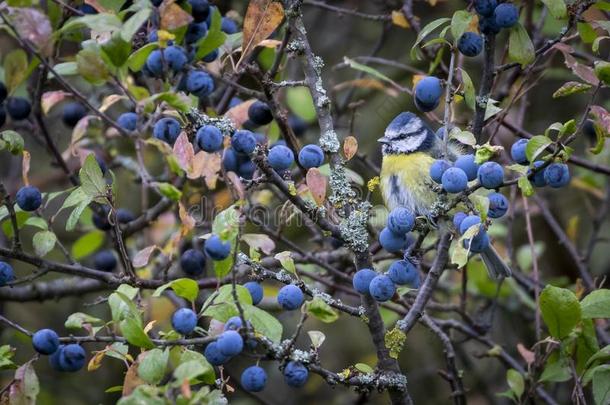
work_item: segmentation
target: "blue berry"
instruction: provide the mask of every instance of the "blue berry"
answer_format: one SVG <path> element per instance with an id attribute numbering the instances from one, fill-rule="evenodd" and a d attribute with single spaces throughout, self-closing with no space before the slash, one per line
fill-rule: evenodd
<path id="1" fill-rule="evenodd" d="M 148 56 L 146 61 L 145 66 L 147 70 L 152 76 L 159 77 L 163 74 L 163 61 L 162 50 L 158 49 L 154 49 Z"/>
<path id="2" fill-rule="evenodd" d="M 79 9 L 82 13 L 91 15 L 96 14 L 98 14 L 98 11 L 92 6 L 88 4 L 83 4 L 79 6 Z"/>
<path id="3" fill-rule="evenodd" d="M 556 188 L 560 188 L 566 186 L 570 181 L 570 175 L 569 170 L 567 165 L 563 163 L 552 163 L 544 169 L 544 174 L 543 174 L 545 182 L 551 187 Z"/>
<path id="4" fill-rule="evenodd" d="M 230 330 L 234 330 L 235 331 L 241 328 L 242 326 L 242 321 L 240 317 L 239 316 L 235 316 L 228 319 L 224 326 L 224 331 Z"/>
<path id="5" fill-rule="evenodd" d="M 218 58 L 219 54 L 219 50 L 217 48 L 206 55 L 202 58 L 202 61 L 206 63 L 210 63 L 214 61 Z"/>
<path id="6" fill-rule="evenodd" d="M 58 350 L 60 344 L 58 334 L 54 330 L 48 329 L 41 329 L 34 333 L 32 339 L 32 343 L 35 350 L 39 353 L 44 355 L 48 355 L 52 354 Z"/>
<path id="7" fill-rule="evenodd" d="M 511 157 L 516 163 L 521 164 L 528 164 L 529 162 L 526 156 L 526 148 L 528 143 L 528 139 L 520 139 L 514 143 L 511 147 Z"/>
<path id="8" fill-rule="evenodd" d="M 482 232 L 476 237 L 471 240 L 469 239 L 463 241 L 464 248 L 468 249 L 473 253 L 481 253 L 489 247 L 490 243 L 489 237 L 486 232 Z"/>
<path id="9" fill-rule="evenodd" d="M 464 219 L 468 216 L 466 213 L 462 212 L 458 212 L 454 215 L 453 220 L 453 224 L 457 231 L 458 230 L 460 229 L 460 225 Z"/>
<path id="10" fill-rule="evenodd" d="M 225 356 L 231 357 L 236 355 L 240 353 L 243 349 L 243 339 L 237 331 L 229 330 L 222 333 L 218 338 L 216 342 L 218 346 L 219 352 Z"/>
<path id="11" fill-rule="evenodd" d="M 175 72 L 181 71 L 187 63 L 187 57 L 186 53 L 183 48 L 175 45 L 171 45 L 165 49 L 163 55 L 167 64 L 169 68 Z"/>
<path id="12" fill-rule="evenodd" d="M 147 38 L 149 43 L 153 43 L 158 41 L 158 31 L 156 30 L 151 30 L 148 34 Z"/>
<path id="13" fill-rule="evenodd" d="M 132 112 L 127 112 L 120 115 L 117 120 L 117 124 L 122 128 L 128 131 L 135 131 L 137 127 L 137 124 L 138 116 L 136 113 Z"/>
<path id="14" fill-rule="evenodd" d="M 236 22 L 233 20 L 227 17 L 223 17 L 221 23 L 221 30 L 227 34 L 231 35 L 236 33 L 240 30 L 239 29 Z"/>
<path id="15" fill-rule="evenodd" d="M 378 275 L 373 269 L 364 268 L 356 272 L 353 278 L 353 286 L 356 291 L 361 294 L 369 294 L 369 287 L 372 280 L 374 278 Z"/>
<path id="16" fill-rule="evenodd" d="M 296 388 L 304 386 L 307 381 L 308 377 L 308 369 L 300 362 L 291 361 L 286 364 L 283 372 L 286 384 L 292 387 L 296 387 Z"/>
<path id="17" fill-rule="evenodd" d="M 379 302 L 383 302 L 387 301 L 393 297 L 396 288 L 389 276 L 383 275 L 377 275 L 371 282 L 369 288 L 369 293 L 375 300 Z"/>
<path id="18" fill-rule="evenodd" d="M 457 193 L 463 191 L 467 188 L 468 184 L 468 179 L 466 173 L 462 169 L 455 167 L 451 167 L 444 172 L 441 179 L 442 183 L 443 189 L 449 193 Z"/>
<path id="19" fill-rule="evenodd" d="M 294 155 L 291 149 L 285 146 L 281 145 L 277 145 L 269 150 L 268 156 L 268 160 L 271 167 L 277 171 L 283 171 L 288 169 L 293 164 L 294 160 Z"/>
<path id="20" fill-rule="evenodd" d="M 472 154 L 463 155 L 458 157 L 455 161 L 454 166 L 461 169 L 466 173 L 468 181 L 476 180 L 479 166 L 475 161 L 475 156 Z"/>
<path id="21" fill-rule="evenodd" d="M 108 216 L 110 211 L 110 207 L 106 205 L 100 206 L 100 212 L 94 212 L 92 217 L 92 221 L 95 227 L 100 230 L 106 231 L 111 229 L 112 227 L 108 219 Z"/>
<path id="22" fill-rule="evenodd" d="M 492 15 L 487 17 L 480 17 L 479 22 L 479 29 L 483 34 L 488 35 L 494 35 L 499 33 L 501 29 L 495 22 L 495 18 Z"/>
<path id="23" fill-rule="evenodd" d="M 122 208 L 120 208 L 116 210 L 116 214 L 117 220 L 120 224 L 126 224 L 134 220 L 135 220 L 135 215 L 130 210 Z"/>
<path id="24" fill-rule="evenodd" d="M 65 345 L 60 345 L 56 351 L 52 353 L 49 357 L 49 363 L 51 367 L 53 370 L 62 372 L 64 371 L 61 366 L 59 360 L 61 356 L 61 353 L 65 347 Z"/>
<path id="25" fill-rule="evenodd" d="M 488 195 L 489 203 L 488 217 L 493 218 L 499 218 L 505 215 L 508 209 L 509 205 L 508 199 L 504 195 L 500 193 L 495 192 Z"/>
<path id="26" fill-rule="evenodd" d="M 181 126 L 179 122 L 175 119 L 170 117 L 162 118 L 156 122 L 153 128 L 153 133 L 154 137 L 163 141 L 171 145 L 173 145 L 177 139 L 181 131 Z"/>
<path id="27" fill-rule="evenodd" d="M 477 13 L 482 16 L 491 16 L 493 13 L 497 5 L 497 1 L 495 0 L 475 0 L 474 3 L 474 7 Z"/>
<path id="28" fill-rule="evenodd" d="M 458 49 L 463 55 L 470 57 L 474 57 L 480 54 L 483 48 L 483 40 L 479 34 L 472 32 L 466 32 L 460 36 L 457 43 Z"/>
<path id="29" fill-rule="evenodd" d="M 200 276 L 204 271 L 206 259 L 204 254 L 200 250 L 194 249 L 188 249 L 181 255 L 180 262 L 181 268 L 183 272 L 191 276 Z"/>
<path id="30" fill-rule="evenodd" d="M 204 353 L 206 360 L 211 364 L 215 366 L 221 365 L 227 362 L 230 358 L 230 356 L 226 356 L 221 353 L 218 347 L 217 342 L 212 342 L 206 346 Z"/>
<path id="31" fill-rule="evenodd" d="M 436 160 L 431 164 L 429 171 L 430 176 L 435 183 L 441 184 L 442 180 L 442 176 L 444 172 L 448 169 L 452 167 L 451 163 L 445 160 Z"/>
<path id="32" fill-rule="evenodd" d="M 251 366 L 244 370 L 241 376 L 241 384 L 246 391 L 255 392 L 259 392 L 263 390 L 265 386 L 267 380 L 267 376 L 265 370 L 258 366 Z"/>
<path id="33" fill-rule="evenodd" d="M 472 239 L 473 245 L 479 243 L 488 236 L 481 222 L 481 217 L 474 215 L 470 215 L 463 220 L 460 225 L 460 229 L 459 230 L 462 235 L 470 228 L 474 226 L 479 225 L 479 229 L 477 234 Z M 467 246 L 470 242 L 471 239 L 464 240 L 464 245 Z"/>
<path id="34" fill-rule="evenodd" d="M 15 279 L 14 271 L 11 265 L 3 261 L 0 261 L 0 286 L 3 286 L 12 281 Z"/>
<path id="35" fill-rule="evenodd" d="M 283 309 L 288 310 L 294 310 L 299 308 L 302 304 L 304 300 L 304 295 L 300 288 L 293 284 L 289 284 L 281 288 L 278 293 L 277 300 L 279 304 Z"/>
<path id="36" fill-rule="evenodd" d="M 412 230 L 415 224 L 415 215 L 409 210 L 403 207 L 396 208 L 389 214 L 387 222 L 387 228 L 393 233 L 397 235 L 405 235 Z"/>
<path id="37" fill-rule="evenodd" d="M 222 150 L 223 146 L 223 142 L 224 138 L 222 133 L 217 127 L 210 125 L 205 125 L 198 129 L 196 136 L 196 141 L 199 148 L 207 152 L 216 152 Z"/>
<path id="38" fill-rule="evenodd" d="M 209 257 L 216 261 L 224 260 L 228 257 L 231 251 L 231 243 L 228 241 L 224 241 L 217 235 L 213 235 L 205 241 L 204 246 L 204 250 Z"/>
<path id="39" fill-rule="evenodd" d="M 8 97 L 6 101 L 6 110 L 11 118 L 16 121 L 22 120 L 27 118 L 31 111 L 31 105 L 30 101 L 24 98 L 20 97 Z"/>
<path id="40" fill-rule="evenodd" d="M 298 158 L 300 164 L 306 169 L 308 169 L 321 166 L 324 161 L 324 152 L 318 145 L 310 144 L 303 147 L 299 153 Z"/>
<path id="41" fill-rule="evenodd" d="M 209 4 L 208 0 L 188 0 L 191 7 L 191 14 L 196 22 L 205 22 L 211 14 L 211 8 Z"/>
<path id="42" fill-rule="evenodd" d="M 42 202 L 42 196 L 38 188 L 31 186 L 25 186 L 20 188 L 16 194 L 16 202 L 20 209 L 29 212 L 37 210 L 41 206 Z"/>
<path id="43" fill-rule="evenodd" d="M 104 250 L 99 252 L 94 256 L 93 263 L 94 268 L 98 270 L 108 272 L 112 272 L 116 268 L 117 264 L 117 260 L 112 251 L 110 250 Z"/>
<path id="44" fill-rule="evenodd" d="M 239 130 L 234 133 L 231 139 L 231 144 L 236 153 L 247 155 L 251 154 L 254 150 L 256 146 L 256 139 L 254 135 L 251 131 L 245 130 Z"/>
<path id="45" fill-rule="evenodd" d="M 537 187 L 543 187 L 547 185 L 547 183 L 544 174 L 545 170 L 543 169 L 541 170 L 537 170 L 531 179 L 532 184 Z M 533 167 L 537 169 L 538 168 L 545 164 L 544 163 L 543 161 L 536 161 L 533 163 Z M 532 171 L 530 168 L 527 173 L 528 177 L 531 175 Z"/>
<path id="46" fill-rule="evenodd" d="M 273 116 L 269 107 L 267 104 L 261 101 L 256 101 L 252 104 L 251 104 L 248 110 L 248 114 L 249 120 L 255 124 L 260 126 L 269 124 L 273 120 Z"/>
<path id="47" fill-rule="evenodd" d="M 425 112 L 431 111 L 438 106 L 442 95 L 442 88 L 440 80 L 433 76 L 427 76 L 416 83 L 414 91 L 414 97 L 416 106 L 420 111 Z"/>
<path id="48" fill-rule="evenodd" d="M 224 151 L 223 158 L 223 166 L 226 171 L 230 171 L 237 172 L 239 165 L 239 157 L 233 148 L 228 148 Z"/>
<path id="49" fill-rule="evenodd" d="M 247 180 L 251 180 L 253 177 L 254 173 L 256 169 L 256 165 L 251 160 L 247 160 L 240 163 L 237 173 L 239 174 L 239 176 Z"/>
<path id="50" fill-rule="evenodd" d="M 508 3 L 502 3 L 497 6 L 494 11 L 493 16 L 495 20 L 496 25 L 501 28 L 510 28 L 514 26 L 517 22 L 519 18 L 519 14 L 518 10 L 514 4 Z"/>
<path id="51" fill-rule="evenodd" d="M 484 188 L 490 189 L 494 189 L 499 187 L 503 184 L 504 178 L 504 174 L 502 166 L 495 162 L 484 162 L 479 168 L 477 176 L 479 181 Z"/>
<path id="52" fill-rule="evenodd" d="M 253 305 L 256 305 L 260 303 L 263 297 L 264 293 L 263 289 L 260 283 L 253 281 L 244 284 L 244 286 L 249 292 L 252 298 Z"/>
<path id="53" fill-rule="evenodd" d="M 398 235 L 394 233 L 386 226 L 379 234 L 379 242 L 383 248 L 389 252 L 397 252 L 407 248 L 409 244 L 409 240 L 406 234 Z"/>
<path id="54" fill-rule="evenodd" d="M 198 97 L 203 98 L 209 96 L 214 90 L 214 82 L 212 77 L 207 73 L 203 71 L 196 70 L 188 73 L 187 77 L 186 86 L 187 90 Z"/>
<path id="55" fill-rule="evenodd" d="M 208 29 L 206 22 L 193 22 L 188 25 L 186 33 L 184 39 L 185 39 L 185 43 L 189 44 L 193 44 L 199 41 L 199 40 L 207 35 Z"/>
<path id="56" fill-rule="evenodd" d="M 415 281 L 418 275 L 417 269 L 415 265 L 408 260 L 400 260 L 393 262 L 390 266 L 387 274 L 393 283 L 401 285 L 411 284 Z"/>
<path id="57" fill-rule="evenodd" d="M 65 105 L 63 109 L 62 119 L 65 124 L 70 127 L 73 127 L 86 115 L 87 111 L 85 107 L 81 104 L 77 102 L 70 102 Z"/>
<path id="58" fill-rule="evenodd" d="M 75 372 L 81 369 L 85 365 L 86 355 L 84 349 L 80 345 L 76 344 L 69 344 L 64 346 L 60 352 L 59 359 L 59 365 L 62 371 Z"/>
<path id="59" fill-rule="evenodd" d="M 174 330 L 183 335 L 187 335 L 193 331 L 197 325 L 197 314 L 192 310 L 188 308 L 180 308 L 173 313 L 171 320 L 172 326 Z"/>

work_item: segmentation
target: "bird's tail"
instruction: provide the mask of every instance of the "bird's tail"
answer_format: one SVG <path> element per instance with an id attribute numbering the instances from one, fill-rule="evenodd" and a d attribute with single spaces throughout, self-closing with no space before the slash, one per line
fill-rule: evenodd
<path id="1" fill-rule="evenodd" d="M 512 271 L 499 255 L 492 245 L 490 244 L 485 250 L 481 252 L 481 256 L 486 267 L 490 277 L 494 279 L 500 279 L 512 276 Z"/>

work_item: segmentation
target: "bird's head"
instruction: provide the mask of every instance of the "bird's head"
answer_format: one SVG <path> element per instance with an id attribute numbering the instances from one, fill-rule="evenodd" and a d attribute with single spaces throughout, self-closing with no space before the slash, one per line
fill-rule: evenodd
<path id="1" fill-rule="evenodd" d="M 436 136 L 426 123 L 416 115 L 410 112 L 403 112 L 392 120 L 386 129 L 383 137 L 377 140 L 382 144 L 382 152 L 384 155 L 391 154 L 405 154 L 428 150 L 434 146 Z"/>

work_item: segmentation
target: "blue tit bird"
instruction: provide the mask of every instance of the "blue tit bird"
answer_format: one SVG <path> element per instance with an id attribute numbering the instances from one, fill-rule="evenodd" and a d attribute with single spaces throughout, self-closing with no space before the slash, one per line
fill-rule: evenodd
<path id="1" fill-rule="evenodd" d="M 380 187 L 386 205 L 389 210 L 399 207 L 404 207 L 410 210 L 418 216 L 430 216 L 432 207 L 437 199 L 437 194 L 433 188 L 433 182 L 429 175 L 430 167 L 434 161 L 442 157 L 443 151 L 443 142 L 442 137 L 436 135 L 428 125 L 416 115 L 410 112 L 403 112 L 391 121 L 386 130 L 383 137 L 378 140 L 382 145 L 382 153 L 383 157 L 380 178 Z M 511 276 L 511 271 L 491 245 L 480 253 L 491 277 L 496 279 Z M 453 161 L 463 153 L 458 145 L 449 142 L 447 149 L 446 159 Z"/>

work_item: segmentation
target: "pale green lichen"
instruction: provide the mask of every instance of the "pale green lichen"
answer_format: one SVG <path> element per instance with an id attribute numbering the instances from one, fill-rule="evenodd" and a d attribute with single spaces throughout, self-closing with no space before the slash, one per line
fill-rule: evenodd
<path id="1" fill-rule="evenodd" d="M 337 165 L 332 169 L 330 176 L 330 188 L 332 193 L 328 200 L 335 206 L 342 206 L 348 203 L 356 197 L 356 193 L 351 187 L 347 175 L 347 173 L 343 165 Z"/>
<path id="2" fill-rule="evenodd" d="M 235 127 L 233 123 L 230 119 L 223 117 L 210 117 L 207 115 L 202 113 L 195 108 L 191 108 L 186 114 L 186 116 L 194 128 L 199 128 L 206 125 L 211 125 L 216 127 L 225 135 L 231 136 L 235 131 Z"/>
<path id="3" fill-rule="evenodd" d="M 369 246 L 367 224 L 369 219 L 369 215 L 371 207 L 370 203 L 365 201 L 358 204 L 355 209 L 350 212 L 349 216 L 341 221 L 340 228 L 341 236 L 351 249 L 357 252 L 364 252 Z"/>

